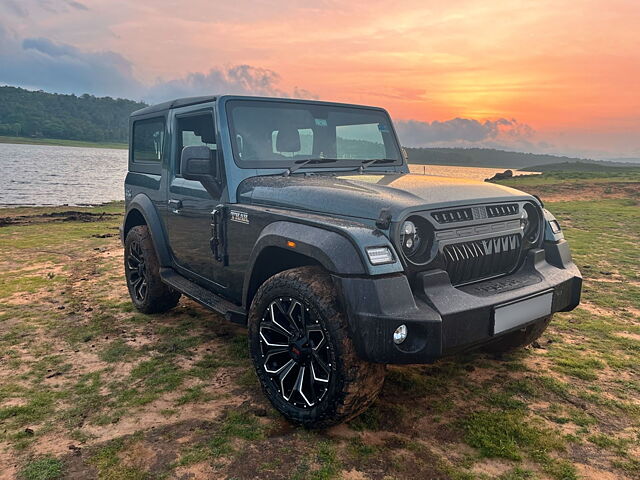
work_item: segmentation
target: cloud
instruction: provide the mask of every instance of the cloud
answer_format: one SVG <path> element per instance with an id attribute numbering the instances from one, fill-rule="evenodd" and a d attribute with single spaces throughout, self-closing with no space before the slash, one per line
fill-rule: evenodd
<path id="1" fill-rule="evenodd" d="M 479 121 L 474 119 L 455 118 L 445 121 L 424 122 L 414 120 L 396 121 L 396 129 L 403 145 L 413 147 L 451 147 L 460 146 L 467 147 L 472 146 L 496 148 L 506 148 L 529 149 L 544 146 L 535 143 L 535 132 L 532 127 L 515 119 L 500 118 L 496 120 Z"/>
<path id="2" fill-rule="evenodd" d="M 223 94 L 257 95 L 268 96 L 287 96 L 313 98 L 313 94 L 303 89 L 296 88 L 291 92 L 282 91 L 277 85 L 280 80 L 280 75 L 271 70 L 244 64 L 221 68 L 213 68 L 207 73 L 190 73 L 183 77 L 167 81 L 159 81 L 148 89 L 143 99 L 155 103 L 173 98 L 198 95 Z"/>
<path id="3" fill-rule="evenodd" d="M 0 26 L 0 82 L 63 93 L 90 93 L 98 95 L 127 96 L 138 96 L 142 86 L 134 77 L 131 63 L 121 55 L 112 51 L 93 52 L 83 51 L 71 45 L 56 42 L 46 38 L 26 38 L 21 40 Z"/>
<path id="4" fill-rule="evenodd" d="M 177 97 L 218 94 L 238 94 L 306 98 L 316 98 L 311 92 L 298 88 L 288 91 L 279 88 L 280 76 L 275 71 L 246 64 L 212 68 L 208 73 L 193 72 L 172 80 L 157 80 L 153 85 L 146 85 L 135 77 L 131 62 L 120 54 L 112 51 L 86 51 L 69 44 L 61 43 L 42 37 L 20 39 L 0 25 L 0 83 L 9 84 L 61 93 L 105 95 L 145 100 L 150 103 L 157 103 Z"/>
<path id="5" fill-rule="evenodd" d="M 69 6 L 78 10 L 81 10 L 86 11 L 90 9 L 85 5 L 77 1 L 71 0 L 67 0 L 66 2 Z"/>

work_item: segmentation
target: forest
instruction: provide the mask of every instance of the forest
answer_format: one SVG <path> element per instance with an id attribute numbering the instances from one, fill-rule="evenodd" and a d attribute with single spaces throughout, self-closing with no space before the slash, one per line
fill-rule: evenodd
<path id="1" fill-rule="evenodd" d="M 12 86 L 0 86 L 0 136 L 24 137 L 29 138 L 45 138 L 102 142 L 126 143 L 128 138 L 128 118 L 130 113 L 146 106 L 146 104 L 125 99 L 116 99 L 109 97 L 97 97 L 86 94 L 80 96 L 49 93 L 42 91 L 32 91 Z"/>

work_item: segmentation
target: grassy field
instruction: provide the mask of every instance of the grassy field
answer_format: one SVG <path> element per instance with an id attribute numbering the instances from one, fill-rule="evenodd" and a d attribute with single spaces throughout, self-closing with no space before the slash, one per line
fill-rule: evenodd
<path id="1" fill-rule="evenodd" d="M 380 399 L 369 411 L 346 425 L 319 432 L 295 428 L 283 421 L 262 396 L 248 360 L 245 332 L 184 298 L 173 312 L 160 315 L 142 315 L 132 309 L 122 277 L 122 253 L 117 236 L 122 204 L 86 209 L 23 208 L 0 211 L 0 478 L 41 479 L 59 478 L 121 480 L 168 478 L 365 479 L 601 479 L 640 478 L 640 207 L 637 183 L 627 179 L 541 177 L 504 182 L 539 194 L 562 223 L 585 279 L 583 303 L 575 312 L 559 314 L 539 343 L 516 354 L 498 357 L 475 353 L 440 361 L 434 365 L 391 367 Z"/>
<path id="2" fill-rule="evenodd" d="M 123 143 L 107 143 L 91 142 L 59 139 L 37 138 L 16 137 L 0 136 L 0 143 L 21 144 L 44 145 L 95 148 L 104 148 L 127 149 L 129 144 Z"/>

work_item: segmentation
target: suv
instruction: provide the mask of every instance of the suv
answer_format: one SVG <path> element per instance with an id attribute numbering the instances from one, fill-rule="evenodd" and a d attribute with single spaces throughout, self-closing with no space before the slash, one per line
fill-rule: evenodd
<path id="1" fill-rule="evenodd" d="M 478 346 L 498 353 L 524 346 L 541 336 L 554 312 L 571 310 L 579 304 L 582 280 L 556 219 L 531 195 L 499 185 L 466 180 L 411 174 L 388 113 L 380 108 L 314 101 L 232 96 L 209 96 L 179 99 L 139 110 L 131 114 L 128 174 L 125 183 L 126 214 L 121 232 L 127 285 L 134 305 L 144 313 L 164 312 L 175 306 L 183 294 L 234 322 L 248 326 L 249 351 L 265 395 L 288 420 L 310 427 L 324 427 L 348 420 L 370 406 L 382 387 L 386 364 L 420 364 Z"/>

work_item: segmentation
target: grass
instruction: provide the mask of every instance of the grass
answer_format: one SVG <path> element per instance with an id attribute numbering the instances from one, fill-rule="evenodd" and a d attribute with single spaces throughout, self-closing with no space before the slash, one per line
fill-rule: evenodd
<path id="1" fill-rule="evenodd" d="M 117 232 L 123 204 L 77 209 L 89 218 L 63 221 L 70 207 L 6 209 L 2 215 L 11 220 L 0 232 L 0 445 L 12 461 L 1 469 L 10 478 L 63 478 L 69 471 L 85 478 L 120 479 L 169 478 L 252 478 L 335 479 L 352 470 L 366 478 L 532 479 L 537 478 L 574 479 L 585 465 L 598 477 L 638 478 L 640 471 L 636 448 L 640 438 L 640 367 L 637 360 L 640 349 L 640 205 L 622 183 L 631 181 L 631 169 L 622 176 L 568 176 L 559 172 L 505 182 L 541 195 L 547 206 L 558 218 L 584 276 L 583 305 L 575 311 L 558 314 L 536 347 L 499 357 L 472 352 L 429 365 L 390 367 L 382 394 L 372 407 L 336 431 L 306 431 L 285 423 L 263 397 L 248 358 L 246 332 L 183 298 L 175 310 L 159 315 L 143 315 L 132 309 L 121 275 L 121 248 L 116 237 L 94 237 Z M 582 198 L 594 189 L 613 191 L 598 198 Z M 74 455 L 69 444 L 82 449 L 82 455 Z"/>
<path id="2" fill-rule="evenodd" d="M 124 143 L 102 142 L 94 142 L 60 139 L 39 138 L 23 137 L 0 136 L 0 143 L 20 144 L 44 145 L 78 147 L 95 148 L 106 148 L 127 149 L 129 144 Z"/>
<path id="3" fill-rule="evenodd" d="M 64 469 L 64 465 L 60 460 L 50 456 L 47 456 L 29 461 L 21 470 L 19 476 L 23 480 L 54 480 L 62 477 Z"/>

